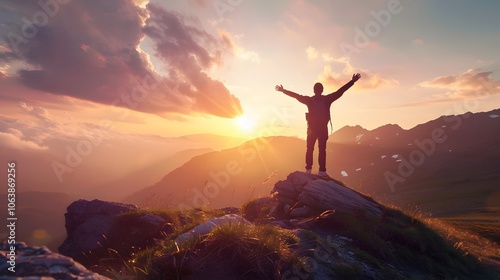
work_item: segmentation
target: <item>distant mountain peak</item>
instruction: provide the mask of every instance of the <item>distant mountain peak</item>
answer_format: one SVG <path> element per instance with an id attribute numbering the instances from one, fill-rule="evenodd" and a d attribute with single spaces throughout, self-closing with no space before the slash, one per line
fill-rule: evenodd
<path id="1" fill-rule="evenodd" d="M 395 135 L 404 131 L 403 127 L 402 129 L 398 124 L 388 124 L 381 126 L 371 131 L 373 133 L 387 135 Z"/>
<path id="2" fill-rule="evenodd" d="M 351 126 L 347 125 L 336 131 L 331 135 L 330 140 L 332 142 L 352 142 L 356 141 L 365 134 L 369 132 L 368 130 L 359 125 Z"/>

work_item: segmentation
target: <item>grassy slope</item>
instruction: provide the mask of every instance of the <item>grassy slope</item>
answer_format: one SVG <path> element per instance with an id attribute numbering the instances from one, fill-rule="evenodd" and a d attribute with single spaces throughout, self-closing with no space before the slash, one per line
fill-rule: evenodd
<path id="1" fill-rule="evenodd" d="M 462 180 L 460 174 L 453 178 L 449 178 L 442 182 L 425 182 L 426 188 L 418 188 L 418 191 L 409 192 L 405 192 L 398 195 L 383 197 L 381 200 L 395 204 L 405 209 L 411 209 L 416 206 L 421 212 L 432 214 L 432 216 L 443 220 L 459 228 L 482 236 L 500 244 L 500 208 L 500 192 L 498 189 L 498 179 L 493 178 L 480 181 Z M 449 186 L 445 188 L 439 187 L 443 185 Z"/>
<path id="2" fill-rule="evenodd" d="M 115 240 L 113 244 L 122 244 L 123 248 L 116 248 L 116 254 L 125 266 L 115 266 L 102 267 L 99 272 L 113 278 L 123 275 L 131 275 L 139 279 L 156 279 L 164 277 L 171 279 L 180 279 L 188 275 L 193 279 L 268 279 L 301 277 L 299 279 L 314 279 L 321 276 L 337 279 L 367 279 L 366 271 L 371 272 L 377 279 L 495 279 L 495 271 L 489 269 L 473 255 L 483 247 L 490 247 L 488 254 L 497 254 L 500 250 L 484 239 L 477 239 L 472 235 L 462 235 L 447 225 L 425 219 L 420 220 L 415 213 L 406 215 L 397 209 L 387 208 L 381 221 L 365 215 L 353 217 L 347 214 L 334 214 L 327 222 L 324 228 L 315 224 L 314 228 L 305 227 L 288 230 L 272 225 L 229 225 L 218 227 L 206 235 L 192 238 L 183 244 L 177 244 L 173 241 L 177 236 L 209 218 L 222 215 L 221 211 L 203 211 L 194 209 L 186 212 L 157 211 L 153 213 L 164 217 L 173 226 L 173 230 L 150 246 L 138 252 L 134 252 L 128 257 L 119 252 L 128 249 L 126 240 Z M 130 223 L 136 223 L 140 217 L 149 212 L 143 210 L 118 216 L 115 231 L 119 233 L 125 231 Z M 241 210 L 244 216 L 255 216 L 254 204 L 248 203 Z M 341 236 L 345 236 L 347 241 L 342 241 Z"/>

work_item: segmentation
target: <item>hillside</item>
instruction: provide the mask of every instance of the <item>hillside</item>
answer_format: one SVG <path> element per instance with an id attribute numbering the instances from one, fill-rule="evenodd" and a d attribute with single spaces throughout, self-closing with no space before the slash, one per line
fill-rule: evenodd
<path id="1" fill-rule="evenodd" d="M 230 208 L 214 210 L 190 209 L 185 211 L 171 210 L 147 210 L 131 205 L 95 200 L 91 201 L 79 200 L 70 205 L 66 214 L 66 226 L 69 235 L 59 249 L 62 254 L 73 258 L 92 270 L 110 278 L 151 279 L 333 279 L 498 279 L 500 248 L 497 244 L 470 234 L 460 236 L 450 227 L 430 222 L 422 217 L 387 206 L 349 188 L 339 181 L 298 172 L 294 172 L 275 185 L 271 196 L 249 201 L 240 208 Z"/>
<path id="2" fill-rule="evenodd" d="M 422 186 L 429 183 L 436 187 L 445 187 L 457 181 L 468 179 L 473 182 L 477 180 L 496 180 L 500 171 L 499 163 L 500 151 L 495 147 L 500 139 L 500 119 L 491 116 L 497 116 L 500 110 L 490 112 L 452 116 L 443 116 L 439 118 L 417 126 L 409 130 L 404 130 L 394 125 L 383 126 L 374 130 L 351 136 L 351 140 L 336 141 L 336 134 L 332 135 L 330 142 L 334 148 L 336 143 L 356 147 L 346 147 L 345 151 L 338 149 L 337 154 L 341 159 L 350 153 L 358 165 L 345 166 L 343 161 L 342 166 L 348 174 L 356 174 L 357 181 L 348 177 L 343 179 L 351 184 L 367 192 L 374 193 L 398 193 L 414 189 L 421 190 Z M 368 182 L 375 185 L 375 189 L 365 187 L 362 182 Z M 344 135 L 344 131 L 352 128 L 344 128 L 337 132 Z"/>
<path id="3" fill-rule="evenodd" d="M 267 195 L 274 184 L 278 180 L 278 176 L 282 176 L 288 172 L 301 169 L 303 154 L 296 152 L 303 149 L 304 141 L 300 139 L 287 137 L 271 137 L 254 139 L 234 148 L 205 154 L 195 157 L 185 164 L 166 175 L 161 181 L 129 196 L 124 202 L 151 207 L 179 206 L 188 208 L 206 206 L 213 208 L 219 208 L 229 206 L 238 206 L 252 198 L 263 196 Z"/>
<path id="4" fill-rule="evenodd" d="M 417 126 L 409 130 L 403 130 L 395 126 L 386 126 L 367 133 L 357 139 L 351 137 L 351 144 L 359 148 L 352 152 L 352 156 L 362 156 L 363 160 L 357 161 L 358 166 L 347 171 L 355 176 L 343 177 L 344 181 L 362 191 L 370 194 L 382 201 L 396 204 L 406 209 L 418 207 L 419 211 L 428 212 L 466 230 L 470 230 L 500 243 L 500 224 L 497 217 L 500 213 L 500 191 L 498 187 L 500 180 L 500 150 L 495 147 L 500 140 L 500 121 L 498 117 L 500 110 L 495 110 L 490 112 L 452 116 L 443 116 L 437 119 Z"/>
<path id="5" fill-rule="evenodd" d="M 201 148 L 199 149 L 189 149 L 181 151 L 151 164 L 141 169 L 131 173 L 119 179 L 108 182 L 85 192 L 86 193 L 81 196 L 94 198 L 97 197 L 104 200 L 121 200 L 137 190 L 137 186 L 144 184 L 153 184 L 162 178 L 165 174 L 170 172 L 187 162 L 196 156 L 214 151 L 213 149 L 207 148 Z M 94 195 L 99 192 L 99 195 Z"/>

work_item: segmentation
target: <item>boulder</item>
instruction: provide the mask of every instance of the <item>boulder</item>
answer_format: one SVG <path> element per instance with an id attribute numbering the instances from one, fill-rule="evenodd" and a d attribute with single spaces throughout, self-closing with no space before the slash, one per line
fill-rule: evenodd
<path id="1" fill-rule="evenodd" d="M 359 215 L 364 213 L 368 213 L 377 216 L 381 216 L 382 212 L 381 205 L 376 202 L 372 199 L 361 194 L 347 187 L 340 185 L 333 181 L 327 181 L 320 179 L 309 182 L 304 186 L 302 192 L 298 197 L 298 201 L 304 204 L 318 209 L 322 211 L 330 210 L 334 210 L 339 213 L 349 213 L 355 215 Z"/>
<path id="2" fill-rule="evenodd" d="M 81 199 L 70 204 L 67 208 L 67 212 L 65 215 L 65 224 L 68 236 L 72 235 L 78 227 L 86 222 L 90 219 L 96 217 L 107 217 L 116 215 L 125 212 L 132 210 L 136 210 L 139 208 L 134 205 L 118 203 L 114 202 L 108 202 L 95 199 L 96 200 L 89 201 Z"/>
<path id="3" fill-rule="evenodd" d="M 310 207 L 308 206 L 304 206 L 300 207 L 297 207 L 291 210 L 290 213 L 290 217 L 295 218 L 308 217 L 314 215 L 315 215 L 316 211 Z"/>
<path id="4" fill-rule="evenodd" d="M 283 211 L 295 217 L 300 217 L 316 215 L 328 210 L 334 210 L 339 213 L 347 213 L 356 215 L 360 215 L 366 213 L 379 217 L 382 213 L 382 206 L 371 198 L 353 190 L 344 185 L 339 181 L 329 178 L 324 178 L 319 176 L 297 171 L 288 175 L 287 179 L 276 183 L 274 188 L 271 194 L 278 204 L 279 211 Z"/>
<path id="5" fill-rule="evenodd" d="M 10 264 L 9 264 L 10 244 L 4 243 L 0 243 L 0 279 L 70 279 L 89 280 L 93 279 L 102 280 L 107 280 L 108 278 L 93 272 L 87 269 L 81 264 L 68 257 L 52 252 L 45 247 L 30 247 L 23 243 L 17 243 L 12 246 L 16 246 L 15 261 L 15 273 L 9 270 Z"/>
<path id="6" fill-rule="evenodd" d="M 304 186 L 309 182 L 318 178 L 318 175 L 309 174 L 302 172 L 297 171 L 288 175 L 287 179 L 280 181 L 276 183 L 274 188 L 271 193 L 274 198 L 278 199 L 281 203 L 290 205 L 291 206 L 297 202 L 297 198 L 302 191 Z"/>
<path id="7" fill-rule="evenodd" d="M 164 225 L 166 221 L 165 219 L 159 216 L 151 214 L 146 214 L 140 218 L 140 221 L 151 225 L 156 227 L 160 227 Z"/>
<path id="8" fill-rule="evenodd" d="M 107 244 L 106 236 L 115 215 L 138 209 L 138 207 L 134 205 L 123 204 L 114 202 L 107 202 L 99 200 L 95 200 L 89 201 L 81 199 L 74 202 L 67 207 L 67 212 L 65 215 L 65 224 L 67 233 L 67 237 L 63 243 L 59 248 L 59 252 L 65 255 L 81 261 L 86 253 L 100 249 Z"/>

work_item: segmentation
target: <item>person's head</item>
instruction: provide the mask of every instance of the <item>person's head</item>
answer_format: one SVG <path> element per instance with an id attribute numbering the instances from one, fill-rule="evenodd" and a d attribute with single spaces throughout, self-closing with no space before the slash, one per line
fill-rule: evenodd
<path id="1" fill-rule="evenodd" d="M 321 95 L 323 91 L 323 89 L 324 89 L 322 84 L 318 82 L 318 83 L 315 84 L 313 89 L 314 89 L 315 96 L 316 95 Z"/>

